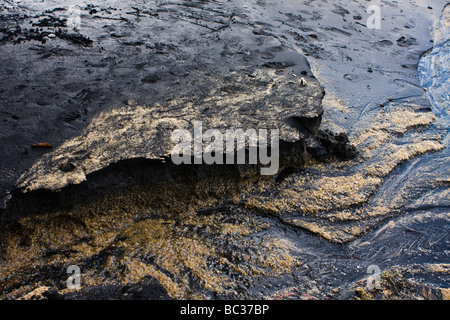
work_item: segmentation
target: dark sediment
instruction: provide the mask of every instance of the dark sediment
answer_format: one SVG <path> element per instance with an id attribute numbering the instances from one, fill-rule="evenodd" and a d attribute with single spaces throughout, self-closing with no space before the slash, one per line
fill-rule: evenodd
<path id="1" fill-rule="evenodd" d="M 422 89 L 389 73 L 387 79 L 393 83 L 379 115 L 372 109 L 349 113 L 347 121 L 367 121 L 367 127 L 355 128 L 350 142 L 347 133 L 330 123 L 329 99 L 323 104 L 324 92 L 305 56 L 320 60 L 335 59 L 323 41 L 356 37 L 362 25 L 346 24 L 356 7 L 336 7 L 328 13 L 319 8 L 294 14 L 270 9 L 273 4 L 258 0 L 258 9 L 242 8 L 234 2 L 163 3 L 141 8 L 89 6 L 81 8 L 83 25 L 78 29 L 67 28 L 67 8 L 1 7 L 0 43 L 2 75 L 0 94 L 3 123 L 1 134 L 1 185 L 6 207 L 1 213 L 1 297 L 62 299 L 273 298 L 287 292 L 299 299 L 306 293 L 324 298 L 373 298 L 381 292 L 351 291 L 353 283 L 361 279 L 360 261 L 378 263 L 388 271 L 394 263 L 416 263 L 420 266 L 400 268 L 402 274 L 417 272 L 445 284 L 446 264 L 424 265 L 428 260 L 445 261 L 447 254 L 437 242 L 448 245 L 448 235 L 439 228 L 448 218 L 439 207 L 406 206 L 396 198 L 382 207 L 385 177 L 402 161 L 442 148 L 436 133 L 423 134 L 427 139 L 418 143 L 414 137 L 435 120 L 428 104 L 415 96 Z M 279 129 L 281 136 L 281 165 L 277 177 L 260 177 L 258 166 L 173 165 L 168 157 L 171 148 L 170 133 L 176 128 L 192 129 L 192 122 L 200 119 L 206 129 L 250 128 Z M 407 34 L 371 42 L 372 49 L 385 53 L 394 46 L 403 53 L 423 45 L 423 39 Z M 377 65 L 361 65 L 365 74 L 347 69 L 342 81 L 355 90 L 363 83 L 373 85 L 385 72 Z M 402 279 L 404 291 L 392 289 L 395 275 L 387 272 L 383 297 L 419 297 L 425 287 Z M 72 264 L 82 267 L 84 287 L 79 291 L 66 290 L 67 266 Z M 330 14 L 343 21 L 333 26 L 312 27 L 307 25 L 323 19 L 322 14 Z M 427 189 L 438 198 L 447 191 L 445 180 Z M 395 224 L 386 233 L 365 233 L 389 220 Z M 348 61 L 357 60 L 341 43 L 334 49 Z M 401 258 L 393 248 L 404 246 L 402 238 L 411 248 Z M 259 11 L 278 15 L 273 21 L 260 21 Z M 41 141 L 56 147 L 52 150 L 30 147 Z M 444 298 L 440 289 L 433 289 L 428 298 Z M 430 232 L 422 235 L 420 226 L 427 221 Z M 419 52 L 409 51 L 409 63 L 419 56 Z M 362 154 L 358 159 L 352 142 Z M 402 73 L 412 72 L 402 64 Z M 419 201 L 419 195 L 412 194 L 410 198 Z"/>

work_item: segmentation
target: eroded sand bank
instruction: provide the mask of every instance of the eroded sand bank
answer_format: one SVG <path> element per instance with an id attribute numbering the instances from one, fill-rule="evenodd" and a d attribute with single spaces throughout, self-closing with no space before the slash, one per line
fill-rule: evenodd
<path id="1" fill-rule="evenodd" d="M 13 181 L 30 190 L 60 189 L 59 193 L 36 191 L 14 202 L 11 222 L 2 228 L 2 297 L 7 298 L 64 295 L 68 298 L 88 298 L 97 294 L 124 297 L 123 285 L 132 285 L 136 298 L 145 295 L 135 288 L 152 285 L 162 298 L 275 298 L 287 295 L 292 298 L 370 298 L 373 293 L 354 288 L 364 282 L 367 266 L 376 264 L 385 271 L 383 297 L 444 298 L 448 284 L 448 163 L 445 119 L 432 105 L 420 83 L 416 67 L 423 53 L 432 47 L 432 29 L 443 9 L 443 1 L 421 1 L 398 4 L 382 1 L 382 30 L 369 30 L 366 26 L 366 1 L 242 2 L 158 2 L 152 5 L 136 2 L 130 7 L 116 3 L 80 4 L 82 23 L 78 34 L 58 25 L 68 9 L 59 3 L 9 2 L 1 7 L 10 26 L 31 22 L 44 25 L 41 30 L 4 31 L 2 64 L 5 75 L 2 85 L 5 107 L 3 186 L 7 191 Z M 261 178 L 244 168 L 176 168 L 160 161 L 171 149 L 164 137 L 176 127 L 189 127 L 190 122 L 201 117 L 211 126 L 260 125 L 279 127 L 287 147 L 284 170 L 274 179 Z M 83 290 L 71 292 L 65 288 L 65 268 L 73 263 L 83 270 Z M 320 125 L 310 137 L 286 120 L 301 117 Z M 41 156 L 28 147 L 39 139 L 52 143 L 56 148 Z M 418 277 L 433 279 L 434 286 L 415 282 Z M 301 76 L 307 80 L 307 87 L 298 82 Z M 110 165 L 131 158 L 136 160 Z M 34 206 L 34 214 L 25 214 Z"/>

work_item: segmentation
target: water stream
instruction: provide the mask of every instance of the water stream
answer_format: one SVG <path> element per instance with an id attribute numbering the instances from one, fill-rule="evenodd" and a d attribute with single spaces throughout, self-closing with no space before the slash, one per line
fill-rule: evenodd
<path id="1" fill-rule="evenodd" d="M 116 61 L 135 63 L 135 57 L 116 50 L 120 47 L 134 50 L 145 66 L 149 59 L 144 50 L 163 50 L 150 57 L 164 57 L 172 51 L 184 58 L 182 38 L 174 32 L 151 47 L 141 48 L 145 41 L 152 43 L 160 34 L 152 34 L 155 22 L 172 26 L 175 22 L 195 25 L 203 32 L 210 32 L 220 38 L 220 31 L 235 26 L 251 30 L 251 35 L 259 37 L 257 45 L 267 42 L 271 47 L 263 53 L 252 44 L 241 43 L 236 55 L 249 59 L 261 55 L 268 59 L 289 59 L 300 51 L 311 63 L 313 74 L 325 88 L 323 128 L 347 134 L 360 153 L 357 159 L 346 161 L 314 162 L 288 172 L 282 180 L 255 182 L 255 186 L 239 185 L 239 192 L 227 194 L 228 180 L 216 178 L 204 181 L 135 185 L 92 201 L 23 218 L 2 231 L 2 297 L 16 298 L 39 287 L 54 287 L 69 298 L 89 298 L 88 291 L 104 285 L 135 284 L 139 287 L 144 276 L 153 277 L 174 298 L 218 298 L 271 299 L 282 297 L 297 299 L 312 297 L 321 299 L 354 298 L 355 286 L 365 286 L 368 267 L 374 265 L 391 274 L 389 280 L 411 279 L 404 292 L 383 293 L 383 298 L 426 297 L 442 298 L 440 288 L 450 288 L 449 266 L 450 262 L 450 142 L 448 113 L 450 109 L 450 4 L 446 8 L 433 33 L 433 48 L 422 55 L 430 46 L 429 26 L 444 3 L 438 0 L 401 4 L 384 2 L 383 30 L 368 30 L 364 24 L 365 1 L 341 0 L 330 3 L 323 1 L 304 1 L 301 7 L 298 1 L 274 2 L 263 1 L 202 1 L 193 5 L 184 1 L 162 2 L 133 1 L 139 10 L 132 12 L 128 4 L 114 0 L 119 10 L 103 7 L 103 1 L 85 7 L 83 32 L 103 45 L 96 65 L 116 70 Z M 86 291 L 65 292 L 66 267 L 70 264 L 80 265 Z M 109 174 L 118 179 L 143 181 L 151 175 L 136 162 L 122 170 L 110 168 Z M 26 1 L 20 3 L 41 12 L 49 8 L 40 2 Z M 141 92 L 145 86 L 138 81 L 134 98 L 141 98 L 149 92 Z M 66 59 L 66 53 L 56 46 L 53 51 Z M 217 13 L 232 20 L 212 20 Z M 291 50 L 285 55 L 275 55 L 280 50 Z M 94 173 L 87 184 L 96 184 Z M 93 16 L 92 7 L 99 10 L 99 16 Z M 61 1 L 54 0 L 52 6 L 61 6 Z M 82 6 L 88 1 L 77 1 Z M 102 96 L 100 91 L 91 96 Z M 169 170 L 161 165 L 160 171 Z"/>

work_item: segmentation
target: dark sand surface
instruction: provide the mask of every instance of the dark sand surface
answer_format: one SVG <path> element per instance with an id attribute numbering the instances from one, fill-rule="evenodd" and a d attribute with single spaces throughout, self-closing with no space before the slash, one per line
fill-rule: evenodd
<path id="1" fill-rule="evenodd" d="M 364 298 L 399 299 L 441 299 L 449 297 L 449 235 L 448 71 L 448 9 L 442 14 L 446 1 L 305 1 L 129 1 L 77 1 L 82 23 L 75 29 L 70 27 L 70 8 L 62 1 L 11 1 L 0 2 L 0 117 L 0 181 L 2 204 L 0 298 L 135 299 L 147 298 L 244 299 L 347 299 Z M 202 120 L 207 128 L 279 128 L 281 141 L 281 170 L 278 176 L 261 178 L 251 166 L 173 166 L 167 158 L 171 150 L 170 133 L 177 128 L 191 128 L 194 120 Z M 66 289 L 66 267 L 77 264 L 82 269 L 82 290 Z M 364 289 L 369 265 L 377 265 L 383 272 L 381 290 Z M 367 29 L 368 5 L 380 4 L 382 16 L 381 30 Z M 53 148 L 32 148 L 34 143 L 49 143 Z"/>

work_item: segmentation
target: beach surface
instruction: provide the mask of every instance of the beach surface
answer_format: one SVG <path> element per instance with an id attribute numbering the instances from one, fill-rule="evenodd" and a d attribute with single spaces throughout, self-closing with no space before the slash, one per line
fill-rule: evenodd
<path id="1" fill-rule="evenodd" d="M 0 230 L 0 297 L 4 299 L 173 299 L 449 299 L 450 260 L 448 112 L 449 108 L 449 50 L 450 6 L 444 0 L 400 2 L 386 1 L 176 1 L 75 1 L 70 7 L 62 1 L 7 0 L 0 3 L 0 142 L 1 225 Z M 171 133 L 177 129 L 193 130 L 194 122 L 201 120 L 205 129 L 278 129 L 280 133 L 280 170 L 276 176 L 260 176 L 259 167 L 248 165 L 175 165 L 170 161 Z M 82 271 L 81 289 L 67 289 L 67 267 L 77 265 Z M 369 265 L 380 269 L 381 288 L 372 291 L 366 287 Z M 381 8 L 380 28 L 370 29 L 370 4 Z"/>

